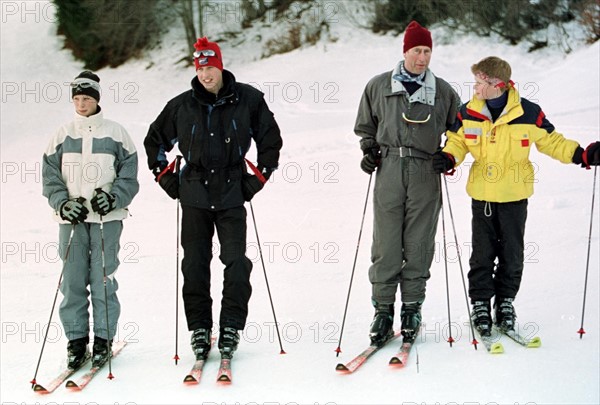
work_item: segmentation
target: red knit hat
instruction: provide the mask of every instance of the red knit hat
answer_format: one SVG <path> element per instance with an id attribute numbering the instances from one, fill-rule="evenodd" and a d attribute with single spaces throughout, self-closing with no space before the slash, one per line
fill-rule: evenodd
<path id="1" fill-rule="evenodd" d="M 217 43 L 208 41 L 209 40 L 205 37 L 198 39 L 194 46 L 196 52 L 194 52 L 194 63 L 197 71 L 200 67 L 212 66 L 217 68 L 223 71 L 223 65 L 221 51 L 219 46 Z"/>
<path id="2" fill-rule="evenodd" d="M 426 46 L 432 49 L 432 39 L 430 31 L 423 27 L 417 22 L 413 20 L 409 24 L 406 29 L 404 36 L 404 43 L 403 52 L 405 53 L 410 49 L 417 46 Z"/>

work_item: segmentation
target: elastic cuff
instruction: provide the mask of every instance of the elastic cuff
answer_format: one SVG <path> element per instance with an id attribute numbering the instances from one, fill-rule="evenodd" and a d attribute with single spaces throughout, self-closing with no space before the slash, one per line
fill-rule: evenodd
<path id="1" fill-rule="evenodd" d="M 572 158 L 572 162 L 575 164 L 580 165 L 583 163 L 583 153 L 584 151 L 582 147 L 580 146 L 578 146 L 574 153 Z"/>

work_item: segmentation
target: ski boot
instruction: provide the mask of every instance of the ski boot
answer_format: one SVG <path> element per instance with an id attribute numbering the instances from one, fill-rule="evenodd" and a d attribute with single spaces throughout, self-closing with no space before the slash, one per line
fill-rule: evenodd
<path id="1" fill-rule="evenodd" d="M 88 336 L 72 340 L 69 341 L 67 347 L 68 354 L 67 363 L 68 368 L 72 370 L 77 370 L 89 359 L 90 355 L 89 348 L 88 349 L 89 338 Z"/>
<path id="2" fill-rule="evenodd" d="M 220 330 L 220 334 L 218 343 L 218 347 L 221 354 L 221 358 L 227 359 L 231 359 L 233 356 L 233 354 L 237 349 L 240 338 L 238 331 L 234 328 L 230 327 L 225 327 Z"/>
<path id="3" fill-rule="evenodd" d="M 209 352 L 211 348 L 211 333 L 210 329 L 200 328 L 193 331 L 191 338 L 191 345 L 196 358 L 196 360 L 205 360 L 208 356 Z"/>
<path id="4" fill-rule="evenodd" d="M 514 298 L 496 298 L 494 305 L 495 307 L 495 323 L 498 328 L 503 331 L 514 330 L 515 327 L 516 315 L 513 305 Z"/>
<path id="5" fill-rule="evenodd" d="M 375 309 L 375 313 L 374 318 L 370 326 L 370 332 L 369 334 L 371 345 L 381 346 L 394 336 L 393 326 L 394 312 L 394 304 L 382 304 L 374 303 Z"/>
<path id="6" fill-rule="evenodd" d="M 92 367 L 100 367 L 105 364 L 112 355 L 112 339 L 107 342 L 107 340 L 101 337 L 95 336 L 94 339 L 93 346 Z"/>
<path id="7" fill-rule="evenodd" d="M 401 333 L 403 337 L 404 341 L 408 341 L 412 342 L 416 337 L 420 328 L 422 319 L 421 312 L 422 301 L 416 301 L 402 304 L 400 318 L 401 316 Z"/>
<path id="8" fill-rule="evenodd" d="M 490 309 L 490 305 L 489 301 L 476 301 L 472 302 L 472 306 L 471 319 L 473 326 L 478 332 L 482 336 L 487 337 L 491 336 L 492 323 L 492 319 Z"/>

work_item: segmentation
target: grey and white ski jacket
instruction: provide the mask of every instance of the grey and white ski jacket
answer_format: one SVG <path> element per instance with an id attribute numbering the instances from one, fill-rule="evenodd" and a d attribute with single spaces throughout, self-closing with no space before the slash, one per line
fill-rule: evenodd
<path id="1" fill-rule="evenodd" d="M 62 204 L 69 199 L 82 197 L 86 200 L 84 204 L 89 210 L 86 222 L 100 223 L 100 216 L 92 210 L 90 200 L 94 197 L 96 188 L 101 188 L 115 197 L 115 209 L 103 217 L 103 221 L 121 220 L 127 217 L 128 211 L 127 207 L 139 190 L 139 184 L 137 179 L 138 167 L 138 158 L 135 145 L 125 129 L 118 123 L 103 118 L 102 111 L 89 117 L 77 115 L 74 120 L 60 127 L 51 140 L 43 157 L 42 169 L 43 195 L 48 198 L 49 204 L 54 210 L 54 218 L 61 223 L 69 223 L 61 219 L 59 211 Z"/>

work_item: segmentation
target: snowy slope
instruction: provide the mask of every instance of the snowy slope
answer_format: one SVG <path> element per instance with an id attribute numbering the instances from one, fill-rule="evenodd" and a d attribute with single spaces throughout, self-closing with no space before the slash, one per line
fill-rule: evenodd
<path id="1" fill-rule="evenodd" d="M 28 381 L 33 377 L 61 266 L 56 253 L 57 225 L 50 220 L 50 209 L 41 194 L 40 160 L 49 137 L 60 124 L 73 116 L 66 83 L 82 69 L 56 38 L 51 18 L 4 14 L 1 27 L 1 144 L 2 178 L 1 222 L 2 254 L 1 289 L 1 401 L 5 403 L 236 403 L 370 404 L 401 403 L 596 404 L 600 402 L 598 288 L 599 252 L 598 221 L 594 223 L 584 340 L 576 335 L 580 322 L 594 171 L 563 165 L 535 152 L 533 158 L 539 166 L 536 193 L 530 200 L 526 239 L 526 272 L 516 305 L 523 332 L 542 336 L 543 348 L 528 351 L 506 340 L 504 355 L 493 357 L 469 345 L 465 302 L 455 248 L 448 253 L 454 348 L 446 343 L 448 327 L 443 256 L 436 254 L 423 315 L 427 326 L 414 357 L 404 370 L 388 370 L 387 361 L 396 348 L 387 347 L 354 376 L 337 376 L 334 366 L 365 347 L 372 313 L 367 276 L 372 216 L 369 203 L 340 358 L 335 353 L 368 180 L 358 167 L 360 152 L 352 128 L 360 94 L 371 76 L 391 68 L 401 57 L 402 38 L 375 36 L 367 32 L 337 27 L 340 40 L 254 62 L 236 62 L 235 51 L 224 45 L 226 65 L 240 81 L 253 83 L 263 89 L 284 135 L 281 168 L 253 203 L 286 356 L 280 354 L 253 229 L 250 223 L 248 254 L 255 264 L 249 322 L 234 363 L 234 384 L 226 387 L 215 385 L 216 363 L 208 364 L 200 387 L 183 387 L 181 382 L 193 360 L 183 313 L 179 314 L 179 365 L 174 365 L 175 344 L 176 206 L 154 183 L 144 164 L 143 139 L 149 125 L 170 98 L 187 88 L 194 72 L 172 65 L 168 47 L 153 54 L 154 68 L 146 69 L 148 61 L 132 62 L 120 68 L 98 71 L 104 91 L 101 103 L 106 117 L 120 122 L 129 130 L 140 152 L 140 192 L 131 207 L 133 216 L 125 222 L 119 274 L 122 313 L 118 336 L 131 343 L 113 363 L 113 382 L 100 376 L 81 393 L 70 393 L 62 388 L 46 399 L 31 392 Z M 513 76 L 524 96 L 539 101 L 557 129 L 584 145 L 600 137 L 599 45 L 580 47 L 567 57 L 549 49 L 532 55 L 521 49 L 470 37 L 456 37 L 447 45 L 435 45 L 431 69 L 454 85 L 465 102 L 471 96 L 469 66 L 486 55 L 497 54 L 513 64 Z M 463 267 L 469 265 L 470 205 L 465 192 L 466 171 L 448 181 Z M 41 383 L 55 376 L 64 361 L 66 342 L 55 312 L 38 378 Z M 218 312 L 222 267 L 215 257 L 213 264 L 214 313 Z M 448 214 L 446 229 L 452 230 Z"/>

